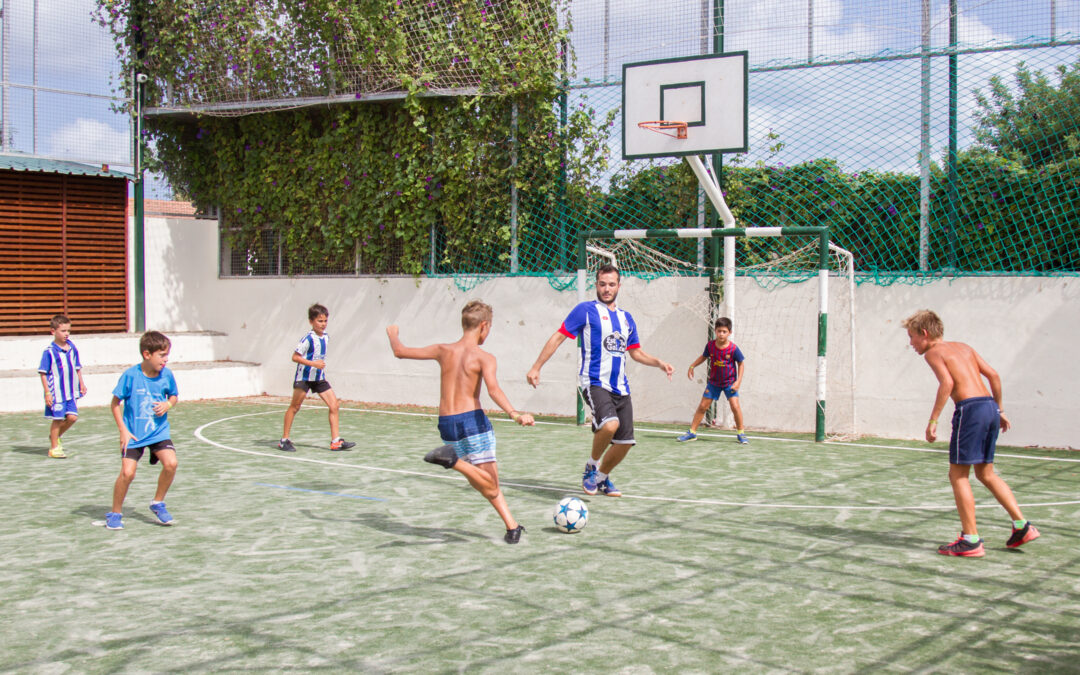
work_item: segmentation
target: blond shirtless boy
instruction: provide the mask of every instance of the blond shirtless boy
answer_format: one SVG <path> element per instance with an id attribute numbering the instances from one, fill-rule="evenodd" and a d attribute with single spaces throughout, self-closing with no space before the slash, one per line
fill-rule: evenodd
<path id="1" fill-rule="evenodd" d="M 474 299 L 463 308 L 461 322 L 464 335 L 452 344 L 435 344 L 417 348 L 405 347 L 398 337 L 399 327 L 393 324 L 386 329 L 394 356 L 405 359 L 436 360 L 441 368 L 438 430 L 445 444 L 427 454 L 424 460 L 461 472 L 473 487 L 488 499 L 504 522 L 506 529 L 505 542 L 517 544 L 524 529 L 513 517 L 500 489 L 495 452 L 496 443 L 491 424 L 481 407 L 479 397 L 482 384 L 486 386 L 489 397 L 516 422 L 524 426 L 533 426 L 533 416 L 515 410 L 497 382 L 495 357 L 480 348 L 491 331 L 493 313 L 491 306 Z"/>
<path id="2" fill-rule="evenodd" d="M 974 497 L 969 480 L 969 472 L 973 465 L 976 477 L 992 494 L 1008 513 L 1012 521 L 1012 533 L 1005 546 L 1015 548 L 1039 537 L 1039 532 L 1029 521 L 1025 520 L 1010 488 L 995 472 L 993 462 L 998 433 L 1012 427 L 1002 408 L 1002 384 L 1000 376 L 975 350 L 965 343 L 943 341 L 944 328 L 942 320 L 931 310 L 922 310 L 905 319 L 902 324 L 907 329 L 910 345 L 926 360 L 940 383 L 925 433 L 928 442 L 936 441 L 938 419 L 950 397 L 955 403 L 949 448 L 949 477 L 963 530 L 955 542 L 938 547 L 941 555 L 980 557 L 985 554 L 983 541 L 977 534 Z M 989 392 L 983 381 L 984 376 L 989 383 Z"/>

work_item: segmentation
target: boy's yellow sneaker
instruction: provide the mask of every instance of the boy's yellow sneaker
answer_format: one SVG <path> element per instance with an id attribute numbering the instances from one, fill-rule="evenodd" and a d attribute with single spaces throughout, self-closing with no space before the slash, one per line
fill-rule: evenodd
<path id="1" fill-rule="evenodd" d="M 53 458 L 66 458 L 67 456 L 64 452 L 62 446 L 58 444 L 58 447 L 52 448 L 48 451 L 48 457 Z"/>

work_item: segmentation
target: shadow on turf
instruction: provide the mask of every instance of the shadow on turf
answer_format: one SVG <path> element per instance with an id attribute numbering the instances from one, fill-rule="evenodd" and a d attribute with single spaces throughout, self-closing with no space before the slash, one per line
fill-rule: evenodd
<path id="1" fill-rule="evenodd" d="M 138 509 L 133 505 L 129 504 L 124 509 L 123 515 L 126 522 L 130 522 L 133 520 L 152 525 L 160 525 L 156 518 L 152 516 L 146 505 Z M 97 520 L 102 520 L 111 507 L 103 502 L 102 506 L 83 506 L 72 510 L 71 513 L 76 516 L 82 516 Z M 144 509 L 147 513 L 143 513 Z"/>
<path id="2" fill-rule="evenodd" d="M 394 519 L 379 513 L 365 513 L 347 518 L 338 518 L 319 515 L 305 508 L 301 513 L 314 520 L 331 522 L 354 523 L 396 536 L 409 537 L 414 541 L 395 541 L 382 544 L 377 548 L 453 543 L 480 540 L 486 540 L 491 537 L 479 533 L 461 529 L 414 526 Z"/>
<path id="3" fill-rule="evenodd" d="M 10 448 L 12 451 L 30 455 L 38 455 L 42 457 L 47 457 L 48 448 L 42 446 L 47 446 L 47 442 L 39 446 L 13 446 Z"/>
<path id="4" fill-rule="evenodd" d="M 328 443 L 324 445 L 320 445 L 309 443 L 304 443 L 293 440 L 294 447 L 298 450 L 303 449 L 311 449 L 320 451 L 331 452 L 336 454 L 343 451 L 331 451 Z M 262 440 L 256 441 L 257 444 L 271 449 L 284 455 L 291 455 L 295 453 L 283 451 L 278 448 L 279 439 L 275 439 L 269 440 Z M 347 451 L 350 451 L 357 448 L 351 448 Z"/>

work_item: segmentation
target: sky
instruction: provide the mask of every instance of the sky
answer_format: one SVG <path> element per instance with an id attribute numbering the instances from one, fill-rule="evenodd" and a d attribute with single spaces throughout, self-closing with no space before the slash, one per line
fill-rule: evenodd
<path id="1" fill-rule="evenodd" d="M 10 43 L 3 52 L 7 59 L 7 150 L 123 168 L 131 164 L 128 116 L 111 111 L 119 70 L 111 35 L 90 20 L 95 0 L 0 0 L 10 19 Z M 846 168 L 917 172 L 921 73 L 918 59 L 880 65 L 838 66 L 751 74 L 749 104 L 750 151 L 743 160 L 793 163 L 821 157 L 838 158 Z M 725 50 L 747 50 L 751 70 L 800 62 L 914 52 L 921 41 L 921 0 L 725 0 Z M 710 0 L 572 0 L 571 8 L 577 84 L 609 81 L 611 86 L 575 91 L 571 102 L 595 107 L 602 114 L 622 100 L 618 81 L 623 63 L 698 54 L 709 50 Z M 961 45 L 1011 45 L 1050 35 L 1052 3 L 1056 8 L 1055 34 L 1060 38 L 1080 38 L 1080 0 L 960 0 L 959 39 Z M 986 87 L 991 74 L 1011 75 L 1020 59 L 1041 70 L 1080 59 L 1080 46 L 1048 50 L 1006 51 L 960 57 L 959 127 L 961 148 L 973 141 L 974 90 Z M 931 120 L 932 156 L 940 159 L 947 144 L 947 59 L 933 59 Z M 932 47 L 941 48 L 948 44 L 947 0 L 931 0 Z M 779 154 L 768 153 L 770 130 L 785 146 Z M 168 197 L 168 188 L 157 182 L 149 190 L 153 197 Z M 622 154 L 617 132 L 610 145 L 615 160 Z M 30 86 L 38 86 L 36 109 Z M 813 31 L 808 29 L 811 5 Z"/>

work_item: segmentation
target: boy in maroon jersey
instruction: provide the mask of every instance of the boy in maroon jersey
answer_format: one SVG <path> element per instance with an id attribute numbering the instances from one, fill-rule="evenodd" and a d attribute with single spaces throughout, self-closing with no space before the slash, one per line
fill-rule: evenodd
<path id="1" fill-rule="evenodd" d="M 688 378 L 693 380 L 695 367 L 708 360 L 709 368 L 707 387 L 695 412 L 689 430 L 677 438 L 680 443 L 696 440 L 696 432 L 710 406 L 723 394 L 727 399 L 734 416 L 737 434 L 737 442 L 744 444 L 749 442 L 744 433 L 743 416 L 739 399 L 739 390 L 745 371 L 744 356 L 736 344 L 731 342 L 732 322 L 728 317 L 719 317 L 714 324 L 715 340 L 708 342 L 702 354 L 688 368 Z"/>

